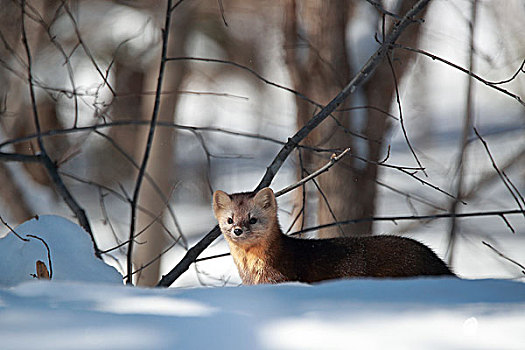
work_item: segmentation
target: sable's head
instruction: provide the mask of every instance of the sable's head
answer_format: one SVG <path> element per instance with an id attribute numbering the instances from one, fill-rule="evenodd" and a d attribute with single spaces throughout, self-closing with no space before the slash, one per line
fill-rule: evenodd
<path id="1" fill-rule="evenodd" d="M 258 243 L 262 239 L 268 238 L 268 230 L 277 224 L 277 203 L 273 191 L 269 188 L 264 188 L 256 193 L 239 193 L 230 195 L 220 190 L 216 191 L 213 196 L 213 210 L 222 232 L 228 241 L 241 245 L 253 245 Z"/>

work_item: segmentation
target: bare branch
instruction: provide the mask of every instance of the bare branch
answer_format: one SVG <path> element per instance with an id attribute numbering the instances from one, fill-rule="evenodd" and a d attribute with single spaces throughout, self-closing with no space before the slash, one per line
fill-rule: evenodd
<path id="1" fill-rule="evenodd" d="M 175 226 L 185 245 L 186 245 L 186 240 L 183 235 L 182 230 L 178 221 L 176 217 L 172 206 L 169 202 L 169 198 L 165 196 L 159 186 L 151 176 L 145 171 L 144 175 L 146 179 L 163 202 L 166 206 L 169 214 Z M 139 169 L 139 166 L 131 156 L 124 150 L 110 137 L 96 130 L 95 133 L 109 142 L 111 146 L 121 154 L 134 168 Z M 173 239 L 177 239 L 170 234 L 169 234 Z"/>
<path id="2" fill-rule="evenodd" d="M 57 191 L 77 217 L 79 223 L 90 236 L 92 241 L 96 257 L 101 258 L 99 250 L 97 245 L 87 217 L 84 211 L 73 197 L 63 182 L 58 173 L 56 164 L 52 161 L 46 151 L 41 135 L 41 130 L 33 82 L 32 67 L 32 58 L 25 27 L 26 8 L 26 4 L 25 0 L 21 0 L 22 22 L 22 39 L 27 58 L 27 66 L 28 82 L 30 93 L 33 116 L 33 118 L 37 134 L 37 139 L 40 150 L 40 157 L 42 162 L 53 182 Z"/>
<path id="3" fill-rule="evenodd" d="M 136 213 L 140 190 L 151 150 L 159 113 L 161 98 L 162 85 L 165 73 L 165 68 L 167 60 L 167 56 L 168 42 L 170 30 L 171 16 L 174 8 L 180 4 L 182 0 L 180 1 L 172 8 L 172 0 L 168 0 L 167 3 L 164 28 L 162 36 L 162 50 L 155 99 L 149 130 L 145 149 L 141 165 L 137 179 L 131 205 L 131 222 L 129 236 L 129 242 L 127 256 L 127 284 L 132 284 L 132 260 L 133 248 L 136 220 Z"/>
<path id="4" fill-rule="evenodd" d="M 177 240 L 173 242 L 155 257 L 145 264 L 136 270 L 132 272 L 132 275 L 139 273 L 146 268 L 152 264 L 159 259 L 170 250 L 177 244 L 179 243 L 179 240 Z"/>
<path id="5" fill-rule="evenodd" d="M 387 54 L 387 60 L 391 70 L 395 88 L 397 107 L 398 105 L 400 123 L 404 138 L 415 160 L 418 165 L 422 170 L 423 174 L 427 177 L 429 177 L 425 170 L 416 153 L 408 137 L 408 136 L 404 121 L 400 97 L 397 78 L 393 64 L 389 54 Z"/>
<path id="6" fill-rule="evenodd" d="M 99 75 L 103 80 L 105 84 L 111 92 L 114 97 L 116 95 L 115 91 L 112 87 L 107 78 L 107 76 L 101 69 L 98 65 L 96 61 L 94 56 L 89 48 L 85 43 L 80 32 L 77 22 L 69 7 L 69 5 L 66 0 L 62 0 L 64 7 L 65 11 L 73 24 L 74 30 L 80 45 L 92 63 L 94 67 L 97 71 Z"/>
<path id="7" fill-rule="evenodd" d="M 168 7 L 168 9 L 169 9 L 167 13 L 171 13 L 170 14 L 185 0 L 180 0 L 172 6 Z"/>
<path id="8" fill-rule="evenodd" d="M 224 12 L 224 8 L 222 0 L 218 0 L 219 7 L 221 15 L 221 17 L 225 26 L 228 27 L 228 24 L 225 17 Z"/>
<path id="9" fill-rule="evenodd" d="M 24 238 L 13 229 L 0 215 L 0 222 L 9 229 L 11 233 L 12 233 L 21 240 L 26 242 L 29 241 L 28 239 Z"/>
<path id="10" fill-rule="evenodd" d="M 525 266 L 508 257 L 489 244 L 487 242 L 483 241 L 482 242 L 483 244 L 488 247 L 501 257 L 520 267 L 523 270 L 521 271 L 525 276 Z"/>
<path id="11" fill-rule="evenodd" d="M 230 253 L 222 253 L 224 254 L 219 254 L 211 256 L 200 258 L 196 259 L 195 262 L 200 262 L 212 259 L 223 257 L 231 255 Z"/>
<path id="12" fill-rule="evenodd" d="M 482 143 L 491 161 L 493 167 L 496 171 L 498 175 L 501 179 L 503 183 L 521 210 L 524 210 L 525 200 L 517 188 L 508 177 L 505 172 L 500 170 L 497 165 L 490 151 L 486 142 L 479 133 L 475 127 L 474 130 L 475 133 Z M 525 212 L 524 215 L 525 217 Z"/>
<path id="13" fill-rule="evenodd" d="M 488 82 L 492 85 L 499 85 L 508 83 L 512 81 L 521 73 L 525 73 L 525 59 L 524 59 L 521 64 L 519 68 L 516 71 L 510 78 L 503 80 L 495 82 Z"/>
<path id="14" fill-rule="evenodd" d="M 463 198 L 465 200 L 469 199 L 475 196 L 480 192 L 479 189 L 487 185 L 495 180 L 499 175 L 495 172 L 491 172 L 493 171 L 487 173 L 481 178 L 474 183 L 470 185 L 469 189 L 464 193 Z M 522 150 L 513 157 L 507 160 L 505 164 L 499 169 L 503 170 L 507 170 L 517 165 L 521 164 L 523 158 L 525 158 L 525 150 Z M 433 206 L 434 210 L 425 215 L 432 215 L 440 211 L 442 212 L 447 211 L 439 206 L 434 206 L 429 203 L 422 202 L 428 205 Z M 399 229 L 400 232 L 405 232 L 413 229 L 408 225 Z M 416 200 L 422 201 L 416 198 Z M 385 186 L 384 184 L 381 185 Z"/>
<path id="15" fill-rule="evenodd" d="M 313 173 L 297 182 L 297 183 L 291 185 L 275 193 L 275 196 L 278 197 L 285 194 L 302 185 L 313 179 L 318 176 L 327 171 L 347 154 L 351 150 L 348 148 L 339 154 L 340 155 L 333 154 L 328 163 Z"/>
<path id="16" fill-rule="evenodd" d="M 118 199 L 126 203 L 131 203 L 131 199 L 126 194 L 122 194 L 111 188 L 95 182 L 84 179 L 72 174 L 64 172 L 61 172 L 61 174 L 74 180 L 88 185 L 93 186 L 100 190 L 104 190 L 116 197 Z M 164 232 L 174 240 L 178 240 L 180 239 L 183 243 L 183 247 L 186 248 L 186 240 L 184 236 L 177 237 L 173 236 L 173 235 L 162 221 L 163 220 L 158 220 L 161 214 L 156 214 L 152 212 L 143 206 L 137 205 L 137 209 L 153 219 L 153 221 L 150 225 L 155 222 L 156 222 L 163 228 Z M 108 249 L 101 251 L 101 254 L 105 254 L 117 249 L 129 243 L 127 240 L 118 244 L 118 245 Z M 138 237 L 144 230 L 144 229 L 134 235 L 134 238 Z M 163 205 L 167 205 L 166 201 Z M 146 226 L 147 229 L 150 226 Z"/>
<path id="17" fill-rule="evenodd" d="M 187 61 L 208 62 L 222 64 L 232 66 L 248 72 L 249 73 L 266 84 L 289 92 L 311 104 L 322 109 L 322 105 L 312 100 L 303 94 L 297 91 L 282 85 L 276 83 L 269 80 L 265 78 L 260 74 L 251 68 L 241 64 L 232 61 L 219 59 L 199 57 L 180 56 L 182 57 L 171 57 L 167 58 L 167 61 Z"/>
<path id="18" fill-rule="evenodd" d="M 338 222 L 338 220 L 331 205 L 330 204 L 328 199 L 324 192 L 321 188 L 317 181 L 315 179 L 312 181 L 324 202 L 327 207 L 333 222 Z M 337 225 L 338 229 L 339 230 L 341 235 L 344 236 L 344 230 L 343 230 L 341 225 Z"/>
<path id="19" fill-rule="evenodd" d="M 329 170 L 333 165 L 344 157 L 351 149 L 347 148 L 337 156 L 334 152 L 330 158 L 329 162 L 319 169 L 313 173 L 305 177 L 298 182 L 287 187 L 275 193 L 275 196 L 278 197 L 293 190 L 294 189 L 300 186 L 304 186 L 307 182 L 312 180 L 313 183 L 321 195 L 333 219 L 336 223 L 338 221 L 333 210 L 332 209 L 326 196 L 315 179 L 316 177 Z M 305 199 L 304 195 L 305 191 L 303 187 L 303 204 L 301 212 L 305 209 Z M 341 234 L 345 234 L 344 233 L 341 227 L 339 227 Z M 304 214 L 303 216 L 303 226 L 304 224 Z M 291 227 L 292 227 L 296 220 L 295 219 Z M 307 171 L 303 169 L 304 173 Z"/>
<path id="20" fill-rule="evenodd" d="M 117 121 L 86 126 L 51 130 L 37 134 L 33 134 L 6 141 L 0 143 L 0 149 L 10 145 L 35 139 L 39 136 L 43 138 L 59 135 L 64 135 L 87 131 L 91 131 L 114 127 L 132 125 L 145 126 L 150 124 L 150 120 L 121 120 Z M 169 127 L 192 132 L 196 131 L 220 133 L 230 135 L 262 140 L 282 145 L 286 143 L 271 137 L 253 133 L 249 133 L 213 127 L 198 127 L 187 125 L 183 125 L 170 122 L 160 121 L 157 122 L 157 126 L 164 127 Z"/>
<path id="21" fill-rule="evenodd" d="M 41 241 L 44 245 L 47 251 L 47 255 L 49 264 L 49 279 L 52 279 L 53 273 L 52 263 L 51 256 L 50 248 L 49 247 L 45 240 L 40 237 L 30 234 L 28 234 L 27 237 L 31 237 Z"/>
<path id="22" fill-rule="evenodd" d="M 471 213 L 447 213 L 431 215 L 423 215 L 417 216 L 413 215 L 409 216 L 396 216 L 374 217 L 354 219 L 330 223 L 308 228 L 293 233 L 290 235 L 295 235 L 327 228 L 339 225 L 345 225 L 373 221 L 392 221 L 390 222 L 413 220 L 429 220 L 447 218 L 458 218 L 481 217 L 485 217 L 496 216 L 500 217 L 503 215 L 525 214 L 525 210 L 519 209 L 514 210 L 496 211 L 470 212 Z"/>
<path id="23" fill-rule="evenodd" d="M 25 162 L 29 163 L 30 162 L 42 162 L 42 157 L 39 155 L 28 155 L 24 154 L 10 153 L 0 152 L 0 159 L 6 161 Z"/>
<path id="24" fill-rule="evenodd" d="M 390 16 L 391 17 L 397 20 L 401 20 L 402 18 L 396 14 L 393 13 L 385 9 L 380 3 L 373 0 L 366 0 L 366 1 L 379 11 L 381 14 Z"/>
<path id="25" fill-rule="evenodd" d="M 502 82 L 491 82 L 468 70 L 458 65 L 438 56 L 423 50 L 409 47 L 398 44 L 393 44 L 393 47 L 421 54 L 431 58 L 432 60 L 436 60 L 452 67 L 468 75 L 489 87 L 501 92 L 517 101 L 522 105 L 525 106 L 525 103 L 520 96 L 498 86 L 496 86 Z"/>

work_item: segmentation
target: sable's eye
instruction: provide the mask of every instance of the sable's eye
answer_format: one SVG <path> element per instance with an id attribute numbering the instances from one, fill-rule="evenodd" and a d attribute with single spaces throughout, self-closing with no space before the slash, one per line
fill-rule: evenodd
<path id="1" fill-rule="evenodd" d="M 233 219 L 232 218 L 228 218 L 227 221 L 228 224 L 233 224 Z"/>
<path id="2" fill-rule="evenodd" d="M 252 226 L 254 224 L 257 223 L 257 218 L 251 218 L 249 222 Z"/>

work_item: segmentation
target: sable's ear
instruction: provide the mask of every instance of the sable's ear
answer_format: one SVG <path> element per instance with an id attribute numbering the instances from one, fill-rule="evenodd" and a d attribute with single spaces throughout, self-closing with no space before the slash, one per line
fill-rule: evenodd
<path id="1" fill-rule="evenodd" d="M 214 192 L 213 197 L 213 208 L 216 218 L 219 211 L 223 210 L 230 205 L 231 205 L 231 199 L 229 195 L 223 191 L 219 190 L 218 190 Z"/>
<path id="2" fill-rule="evenodd" d="M 257 205 L 263 209 L 274 209 L 276 210 L 277 205 L 275 197 L 273 191 L 268 187 L 262 189 L 255 195 L 254 200 L 254 201 Z"/>

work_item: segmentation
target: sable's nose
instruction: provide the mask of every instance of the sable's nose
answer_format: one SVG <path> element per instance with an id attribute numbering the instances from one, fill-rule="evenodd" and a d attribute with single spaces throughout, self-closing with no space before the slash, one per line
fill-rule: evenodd
<path id="1" fill-rule="evenodd" d="M 243 232 L 243 230 L 239 228 L 235 228 L 237 229 L 234 229 L 234 232 L 236 236 L 240 236 Z"/>

